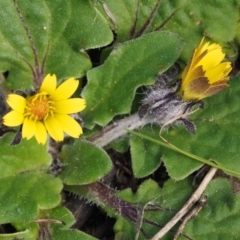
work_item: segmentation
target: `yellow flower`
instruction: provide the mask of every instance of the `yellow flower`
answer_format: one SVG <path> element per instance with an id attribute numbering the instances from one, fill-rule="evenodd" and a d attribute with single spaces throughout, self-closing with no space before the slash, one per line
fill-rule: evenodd
<path id="1" fill-rule="evenodd" d="M 25 98 L 16 94 L 9 94 L 7 100 L 8 105 L 13 109 L 3 117 L 3 124 L 10 127 L 22 125 L 22 137 L 28 139 L 35 137 L 38 143 L 45 144 L 47 139 L 47 132 L 55 141 L 62 141 L 64 137 L 64 132 L 72 137 L 77 138 L 82 134 L 82 128 L 69 114 L 77 113 L 85 108 L 85 100 L 80 98 L 75 98 L 69 99 L 77 89 L 79 82 L 75 78 L 70 78 L 57 87 L 57 80 L 55 75 L 48 74 L 44 79 L 40 88 L 36 94 L 29 96 Z"/>
<path id="2" fill-rule="evenodd" d="M 188 64 L 184 70 L 181 77 L 182 81 L 181 86 L 179 90 L 182 96 L 183 100 L 194 100 L 196 101 L 213 95 L 223 90 L 228 87 L 227 80 L 228 82 L 229 78 L 228 74 L 232 69 L 230 62 L 222 62 L 225 56 L 222 50 L 222 47 L 218 44 L 211 44 L 208 42 L 204 44 L 204 37 L 198 46 L 195 50 L 190 62 Z"/>

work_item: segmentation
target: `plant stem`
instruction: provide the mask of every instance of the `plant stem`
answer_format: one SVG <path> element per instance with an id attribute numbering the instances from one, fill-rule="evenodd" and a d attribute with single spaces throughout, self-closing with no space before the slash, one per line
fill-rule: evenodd
<path id="1" fill-rule="evenodd" d="M 66 186 L 65 189 L 67 190 L 75 193 L 82 196 L 98 205 L 102 206 L 105 210 L 107 205 L 107 209 L 111 208 L 110 210 L 113 214 L 113 215 L 117 212 L 118 214 L 132 222 L 136 223 L 138 218 L 138 210 L 131 204 L 121 199 L 115 195 L 115 191 L 107 186 L 100 182 L 95 182 L 90 184 L 77 186 Z"/>
<path id="2" fill-rule="evenodd" d="M 99 147 L 103 147 L 105 146 L 114 140 L 128 133 L 123 128 L 127 128 L 131 130 L 144 126 L 150 122 L 149 120 L 145 118 L 141 119 L 138 115 L 138 114 L 134 114 L 127 117 L 111 124 L 105 127 L 99 132 L 87 139 L 92 142 Z"/>

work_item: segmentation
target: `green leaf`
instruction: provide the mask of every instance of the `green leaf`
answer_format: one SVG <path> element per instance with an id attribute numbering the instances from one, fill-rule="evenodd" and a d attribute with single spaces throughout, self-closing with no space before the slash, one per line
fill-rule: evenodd
<path id="1" fill-rule="evenodd" d="M 103 65 L 88 71 L 87 75 L 88 79 L 88 83 L 83 91 L 82 96 L 86 99 L 88 111 L 84 111 L 84 121 L 87 127 L 93 127 L 93 124 L 96 123 L 102 126 L 106 125 L 115 115 L 129 113 L 131 108 L 131 104 L 133 100 L 135 91 L 139 86 L 153 83 L 157 74 L 169 68 L 177 59 L 181 50 L 181 40 L 174 34 L 167 32 L 158 32 L 149 34 L 137 39 L 125 43 L 117 47 L 110 55 Z"/>
<path id="2" fill-rule="evenodd" d="M 0 140 L 1 147 L 0 150 L 0 170 L 1 174 L 0 179 L 6 177 L 10 176 L 14 176 L 22 172 L 40 170 L 46 170 L 49 166 L 51 162 L 51 158 L 47 151 L 47 146 L 45 145 L 38 144 L 35 139 L 28 140 L 24 139 L 21 140 L 20 144 L 14 146 L 10 145 L 15 135 L 11 133 L 6 133 Z"/>
<path id="3" fill-rule="evenodd" d="M 155 145 L 149 142 L 149 141 L 138 137 L 132 136 L 130 141 L 131 151 L 132 166 L 134 175 L 137 178 L 141 178 L 145 177 L 149 175 L 157 169 L 160 165 L 162 161 L 161 158 L 161 149 L 156 143 Z"/>
<path id="4" fill-rule="evenodd" d="M 66 208 L 62 206 L 58 206 L 56 207 L 51 209 L 43 210 L 39 213 L 39 218 L 42 219 L 47 219 L 56 220 L 62 222 L 62 224 L 58 223 L 57 225 L 58 225 L 64 228 L 69 228 L 75 223 L 75 219 L 72 213 Z M 54 226 L 55 226 L 55 224 L 51 225 Z"/>
<path id="5" fill-rule="evenodd" d="M 240 230 L 238 226 L 239 219 L 240 205 L 240 195 L 238 194 L 234 196 L 232 192 L 232 188 L 231 185 L 227 179 L 215 179 L 210 183 L 208 187 L 204 193 L 204 195 L 208 196 L 207 203 L 200 212 L 193 220 L 189 221 L 185 228 L 183 233 L 193 239 L 200 240 L 216 239 L 220 240 L 231 239 L 238 239 L 240 235 Z M 181 237 L 180 239 L 185 239 Z"/>
<path id="6" fill-rule="evenodd" d="M 86 71 L 92 66 L 86 53 L 81 49 L 97 48 L 108 44 L 112 41 L 113 36 L 105 20 L 93 7 L 88 1 L 80 1 L 76 0 L 64 1 L 39 0 L 30 3 L 22 0 L 16 1 L 0 1 L 0 18 L 5 20 L 0 23 L 0 71 L 9 71 L 8 82 L 11 89 L 28 88 L 32 85 L 33 78 L 36 84 L 40 84 L 43 76 L 48 73 L 53 73 L 57 74 L 58 78 L 77 77 L 85 76 Z"/>
<path id="7" fill-rule="evenodd" d="M 131 203 L 141 203 L 142 205 L 147 203 L 160 196 L 162 192 L 162 190 L 161 190 L 156 182 L 150 179 L 146 180 L 139 186 L 139 187 L 136 193 L 133 194 L 132 190 L 131 189 L 127 189 L 117 192 L 117 194 L 116 195 L 120 197 L 124 200 Z"/>
<path id="8" fill-rule="evenodd" d="M 0 223 L 23 222 L 29 222 L 33 221 L 37 219 L 39 209 L 47 209 L 55 207 L 59 204 L 61 199 L 60 192 L 62 188 L 62 183 L 58 178 L 54 178 L 52 175 L 48 175 L 42 172 L 38 172 L 28 172 L 22 173 L 16 176 L 1 177 L 0 182 L 1 187 L 0 198 Z"/>
<path id="9" fill-rule="evenodd" d="M 89 142 L 79 140 L 74 142 L 74 144 L 70 145 L 66 145 L 63 149 L 60 155 L 60 159 L 64 165 L 63 171 L 61 172 L 60 176 L 65 184 L 71 185 L 86 184 L 96 181 L 100 179 L 110 171 L 112 166 L 111 160 L 107 154 L 103 149 L 97 147 Z"/>

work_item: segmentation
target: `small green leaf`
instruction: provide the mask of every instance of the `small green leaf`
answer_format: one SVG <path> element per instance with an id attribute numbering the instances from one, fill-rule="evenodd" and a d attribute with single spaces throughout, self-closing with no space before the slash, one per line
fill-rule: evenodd
<path id="1" fill-rule="evenodd" d="M 11 133 L 6 133 L 0 140 L 1 147 L 0 150 L 0 170 L 1 174 L 0 179 L 6 177 L 15 175 L 21 172 L 39 170 L 46 170 L 49 166 L 51 161 L 51 157 L 47 152 L 47 146 L 45 145 L 38 144 L 35 139 L 28 140 L 24 139 L 19 144 L 14 146 L 10 145 L 15 135 Z"/>
<path id="2" fill-rule="evenodd" d="M 60 227 L 69 228 L 75 223 L 75 219 L 72 213 L 66 208 L 62 206 L 58 206 L 56 207 L 51 209 L 43 210 L 39 213 L 39 218 L 42 219 L 47 219 L 56 220 L 62 222 L 62 224 L 63 226 Z M 61 225 L 59 222 L 57 225 Z M 54 226 L 55 224 L 51 225 Z"/>
<path id="3" fill-rule="evenodd" d="M 181 50 L 181 40 L 175 35 L 169 32 L 157 32 L 149 34 L 137 39 L 130 41 L 118 46 L 110 55 L 103 65 L 88 71 L 87 75 L 88 79 L 88 83 L 82 94 L 87 103 L 87 111 L 84 111 L 84 121 L 87 126 L 91 128 L 95 122 L 102 126 L 106 125 L 115 115 L 129 113 L 134 96 L 135 90 L 142 85 L 152 84 L 155 80 L 157 74 L 169 68 L 177 59 Z"/>
<path id="4" fill-rule="evenodd" d="M 60 192 L 62 188 L 62 183 L 58 178 L 54 178 L 52 175 L 48 175 L 42 172 L 26 172 L 15 176 L 4 177 L 0 179 L 1 190 L 0 195 L 0 223 L 23 222 L 30 222 L 36 220 L 38 216 L 39 209 L 47 209 L 55 207 L 60 203 L 61 199 Z"/>
<path id="5" fill-rule="evenodd" d="M 130 144 L 131 148 L 132 166 L 135 178 L 140 178 L 145 177 L 147 176 L 154 172 L 160 165 L 162 161 L 161 158 L 161 149 L 157 144 L 153 144 L 148 141 L 149 140 L 142 139 L 138 137 L 132 136 L 131 139 Z"/>
<path id="6" fill-rule="evenodd" d="M 110 171 L 112 166 L 111 160 L 107 154 L 104 150 L 97 147 L 89 142 L 79 140 L 74 142 L 74 144 L 70 145 L 66 145 L 63 149 L 60 155 L 60 158 L 64 165 L 63 171 L 61 172 L 60 176 L 65 184 L 71 185 L 86 184 L 96 181 L 100 179 Z"/>
<path id="7" fill-rule="evenodd" d="M 132 190 L 131 189 L 127 189 L 117 192 L 117 194 L 116 195 L 120 197 L 124 200 L 131 203 L 140 203 L 143 205 L 155 199 L 161 195 L 162 190 L 161 190 L 156 182 L 150 179 L 144 181 L 139 187 L 136 193 L 133 194 Z"/>

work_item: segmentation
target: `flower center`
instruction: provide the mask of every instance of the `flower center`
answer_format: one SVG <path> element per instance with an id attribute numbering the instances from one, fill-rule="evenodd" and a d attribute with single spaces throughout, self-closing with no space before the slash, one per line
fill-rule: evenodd
<path id="1" fill-rule="evenodd" d="M 47 118 L 49 115 L 53 116 L 53 108 L 51 100 L 50 102 L 46 93 L 39 93 L 35 95 L 28 98 L 27 101 L 25 112 L 24 116 L 29 117 L 31 120 L 36 121 L 40 121 Z"/>

